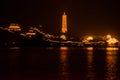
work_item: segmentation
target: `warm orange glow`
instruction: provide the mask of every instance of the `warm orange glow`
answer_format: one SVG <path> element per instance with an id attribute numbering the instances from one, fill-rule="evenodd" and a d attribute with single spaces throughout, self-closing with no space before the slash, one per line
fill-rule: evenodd
<path id="1" fill-rule="evenodd" d="M 107 47 L 106 50 L 108 51 L 119 50 L 119 48 L 113 47 Z"/>
<path id="2" fill-rule="evenodd" d="M 85 48 L 88 50 L 93 50 L 93 47 L 87 47 L 89 48 Z"/>
<path id="3" fill-rule="evenodd" d="M 91 64 L 93 60 L 93 49 L 94 48 L 91 47 L 87 48 L 88 52 L 88 63 Z"/>
<path id="4" fill-rule="evenodd" d="M 10 24 L 9 28 L 7 29 L 10 31 L 21 31 L 21 29 L 19 25 L 17 24 Z"/>
<path id="5" fill-rule="evenodd" d="M 116 38 L 112 38 L 112 36 L 111 35 L 107 35 L 106 38 L 107 40 L 105 41 L 109 44 L 108 45 L 116 44 L 115 43 L 119 42 Z"/>
<path id="6" fill-rule="evenodd" d="M 118 42 L 118 40 L 114 38 L 111 38 L 107 40 L 108 44 L 114 44 Z"/>
<path id="7" fill-rule="evenodd" d="M 89 41 L 94 39 L 92 38 L 94 37 L 91 36 L 87 37 L 88 42 Z"/>
<path id="8" fill-rule="evenodd" d="M 62 16 L 62 33 L 66 33 L 67 31 L 67 16 L 65 12 L 64 13 Z"/>
<path id="9" fill-rule="evenodd" d="M 106 41 L 108 45 L 109 46 L 113 46 L 118 42 L 119 42 L 115 37 L 114 39 L 111 35 L 107 35 L 106 37 Z"/>
<path id="10" fill-rule="evenodd" d="M 116 66 L 117 60 L 117 56 L 118 58 L 117 53 L 118 53 L 116 49 L 118 48 L 111 48 L 112 49 L 115 51 L 112 51 L 107 50 L 106 59 L 107 64 L 106 67 L 107 71 L 107 75 L 105 76 L 107 76 L 106 80 L 117 80 L 118 79 L 116 75 L 117 69 L 117 64 Z M 116 50 L 114 50 L 114 49 L 115 49 Z M 110 49 L 110 48 L 109 48 L 109 49 Z"/>
<path id="11" fill-rule="evenodd" d="M 93 65 L 94 66 L 93 62 L 94 64 L 93 59 L 94 61 L 93 56 L 94 58 L 93 53 L 93 47 L 89 47 L 87 48 L 88 52 L 87 50 L 88 54 L 87 55 L 88 65 L 88 69 L 87 67 L 88 72 L 87 77 L 92 80 L 94 80 L 95 76 L 94 69 Z"/>
<path id="12" fill-rule="evenodd" d="M 35 36 L 36 34 L 33 30 L 29 30 L 26 34 L 26 36 L 31 37 Z"/>
<path id="13" fill-rule="evenodd" d="M 59 80 L 68 80 L 68 47 L 60 47 L 60 71 L 61 79 Z"/>
<path id="14" fill-rule="evenodd" d="M 111 35 L 107 35 L 106 38 L 108 39 L 112 38 Z"/>
<path id="15" fill-rule="evenodd" d="M 68 50 L 68 47 L 60 47 L 60 50 Z"/>
<path id="16" fill-rule="evenodd" d="M 66 40 L 66 36 L 65 35 L 61 35 L 60 37 L 61 39 Z"/>
<path id="17" fill-rule="evenodd" d="M 28 33 L 30 32 L 26 33 L 26 35 L 30 35 L 33 36 L 37 34 L 35 33 Z"/>

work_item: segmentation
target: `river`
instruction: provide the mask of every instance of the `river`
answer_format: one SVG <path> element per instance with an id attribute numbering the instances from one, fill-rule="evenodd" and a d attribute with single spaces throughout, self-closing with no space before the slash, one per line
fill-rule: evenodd
<path id="1" fill-rule="evenodd" d="M 101 47 L 97 48 L 93 47 L 11 47 L 7 48 L 0 48 L 0 80 L 120 80 L 120 52 L 119 48 L 115 47 Z"/>

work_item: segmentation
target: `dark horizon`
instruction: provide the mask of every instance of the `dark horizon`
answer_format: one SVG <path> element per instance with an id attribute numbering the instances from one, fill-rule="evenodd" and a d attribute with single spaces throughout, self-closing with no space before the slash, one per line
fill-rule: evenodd
<path id="1" fill-rule="evenodd" d="M 79 36 L 84 34 L 84 35 L 88 34 L 92 34 L 101 35 L 108 34 L 119 35 L 120 33 L 119 31 L 120 27 L 120 19 L 119 10 L 120 8 L 119 3 L 118 1 L 102 0 L 97 0 L 88 1 L 90 0 L 72 1 L 73 0 L 67 1 L 61 1 L 51 0 L 53 1 L 45 0 L 47 1 L 40 0 L 32 1 L 34 0 L 29 1 L 13 0 L 9 1 L 5 0 L 0 3 L 1 6 L 0 11 L 1 11 L 0 16 L 0 26 L 8 25 L 11 23 L 17 23 L 23 26 L 24 28 L 28 26 L 39 25 L 39 24 L 42 25 L 44 30 L 49 33 L 54 34 L 60 33 L 61 27 L 61 17 L 64 11 L 65 11 L 68 17 L 68 29 L 70 34 L 73 35 Z"/>

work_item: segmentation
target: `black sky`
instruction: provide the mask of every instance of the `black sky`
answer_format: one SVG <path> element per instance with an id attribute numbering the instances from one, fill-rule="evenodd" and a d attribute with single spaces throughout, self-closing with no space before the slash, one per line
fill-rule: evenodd
<path id="1" fill-rule="evenodd" d="M 75 35 L 79 36 L 82 34 L 98 34 L 96 35 L 102 34 L 106 34 L 110 33 L 116 35 L 116 34 L 120 34 L 120 27 L 119 29 L 120 23 L 120 11 L 119 13 L 120 7 L 119 2 L 116 0 L 58 0 L 60 1 L 56 0 L 4 0 L 0 2 L 0 26 L 7 25 L 13 22 L 19 23 L 20 24 L 25 27 L 35 25 L 41 24 L 46 32 L 54 34 L 60 32 L 61 24 L 61 16 L 65 10 L 68 16 L 68 28 L 70 34 L 71 32 L 71 35 Z"/>

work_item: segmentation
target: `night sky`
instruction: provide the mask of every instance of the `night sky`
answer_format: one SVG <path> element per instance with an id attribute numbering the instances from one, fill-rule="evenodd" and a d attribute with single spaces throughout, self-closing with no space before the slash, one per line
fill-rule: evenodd
<path id="1" fill-rule="evenodd" d="M 61 16 L 65 10 L 68 17 L 68 32 L 69 34 L 77 36 L 89 34 L 98 35 L 111 34 L 120 36 L 120 13 L 120 6 L 118 1 L 114 0 L 42 0 L 4 0 L 0 2 L 0 26 L 5 26 L 15 22 L 21 25 L 25 28 L 27 27 L 34 26 L 39 24 L 43 26 L 43 30 L 48 33 L 55 34 L 56 34 L 60 33 L 61 23 Z"/>

